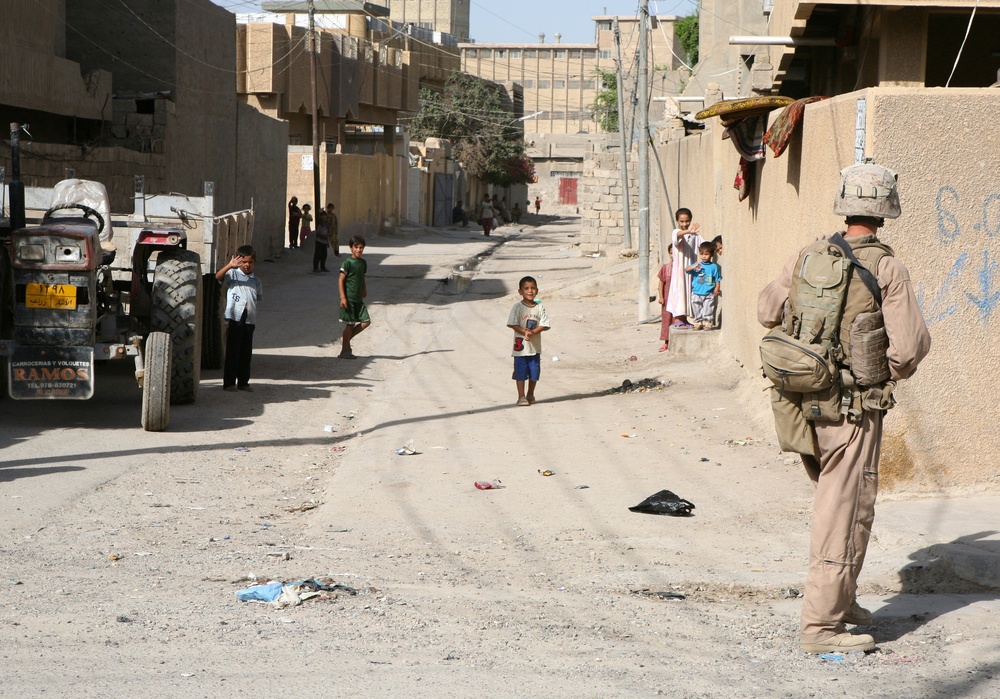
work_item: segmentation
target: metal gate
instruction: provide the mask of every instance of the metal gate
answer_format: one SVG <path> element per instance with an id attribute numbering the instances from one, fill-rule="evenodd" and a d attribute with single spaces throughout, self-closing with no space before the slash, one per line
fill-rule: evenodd
<path id="1" fill-rule="evenodd" d="M 578 180 L 575 178 L 560 178 L 560 184 L 559 203 L 563 205 L 577 205 L 577 190 Z"/>
<path id="2" fill-rule="evenodd" d="M 452 222 L 452 212 L 453 206 L 452 202 L 454 182 L 454 175 L 445 173 L 434 173 L 434 200 L 432 225 L 438 227 L 450 226 Z"/>

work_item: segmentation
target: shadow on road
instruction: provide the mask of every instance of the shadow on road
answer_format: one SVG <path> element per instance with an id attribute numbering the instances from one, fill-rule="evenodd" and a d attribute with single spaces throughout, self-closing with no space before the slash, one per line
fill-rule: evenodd
<path id="1" fill-rule="evenodd" d="M 969 553 L 983 555 L 1000 560 L 1000 541 L 985 539 L 996 534 L 995 530 L 960 537 L 948 543 L 929 546 L 910 554 L 911 563 L 900 569 L 901 591 L 889 599 L 886 605 L 876 613 L 877 637 L 879 641 L 895 641 L 940 617 L 978 602 L 992 601 L 1000 598 L 1000 579 L 993 588 L 960 577 L 955 568 L 955 561 L 969 560 Z"/>

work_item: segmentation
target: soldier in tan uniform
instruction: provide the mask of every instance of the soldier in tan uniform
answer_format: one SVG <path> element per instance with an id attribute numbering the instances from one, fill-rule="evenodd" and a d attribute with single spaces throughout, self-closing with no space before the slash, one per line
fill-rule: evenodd
<path id="1" fill-rule="evenodd" d="M 816 486 L 809 559 L 801 622 L 801 646 L 804 651 L 813 653 L 875 649 L 872 635 L 847 633 L 846 625 L 870 625 L 873 616 L 856 602 L 857 585 L 873 524 L 884 411 L 893 406 L 892 389 L 896 381 L 910 377 L 930 349 L 930 337 L 913 292 L 908 271 L 875 236 L 885 217 L 896 218 L 900 212 L 895 173 L 871 163 L 843 169 L 840 189 L 834 205 L 834 213 L 846 216 L 847 229 L 843 236 L 853 251 L 876 251 L 873 257 L 858 255 L 864 263 L 874 261 L 872 272 L 881 292 L 881 312 L 885 331 L 874 357 L 880 363 L 884 352 L 884 378 L 877 386 L 867 387 L 851 378 L 851 351 L 839 363 L 847 384 L 844 413 L 837 421 L 806 420 L 804 432 L 813 444 L 800 449 L 804 466 Z M 793 309 L 786 307 L 801 261 L 800 253 L 790 258 L 779 276 L 759 296 L 758 321 L 767 328 L 776 328 Z M 878 304 L 856 275 L 850 281 L 840 333 L 841 342 L 845 342 L 858 311 L 878 311 Z M 863 363 L 871 363 L 871 351 Z"/>

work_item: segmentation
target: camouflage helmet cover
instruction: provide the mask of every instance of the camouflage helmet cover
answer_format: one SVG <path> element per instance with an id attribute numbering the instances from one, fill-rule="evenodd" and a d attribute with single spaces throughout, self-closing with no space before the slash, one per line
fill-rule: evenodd
<path id="1" fill-rule="evenodd" d="M 897 188 L 897 174 L 889 169 L 869 162 L 850 166 L 841 170 L 841 182 L 833 207 L 833 213 L 845 216 L 864 216 L 878 218 L 897 218 L 901 212 Z"/>

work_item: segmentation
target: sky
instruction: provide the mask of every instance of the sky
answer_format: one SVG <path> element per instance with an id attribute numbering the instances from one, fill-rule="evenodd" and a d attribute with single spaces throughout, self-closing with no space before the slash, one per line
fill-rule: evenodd
<path id="1" fill-rule="evenodd" d="M 589 18 L 596 15 L 635 15 L 639 6 L 638 0 L 471 0 L 471 33 L 475 41 L 482 43 L 520 43 L 537 41 L 538 33 L 545 33 L 547 43 L 554 43 L 554 35 L 560 32 L 562 43 L 592 43 L 594 39 L 594 24 Z M 650 14 L 686 16 L 695 10 L 696 0 L 649 0 Z M 237 13 L 259 11 L 260 3 L 255 0 L 212 0 L 217 4 Z"/>

